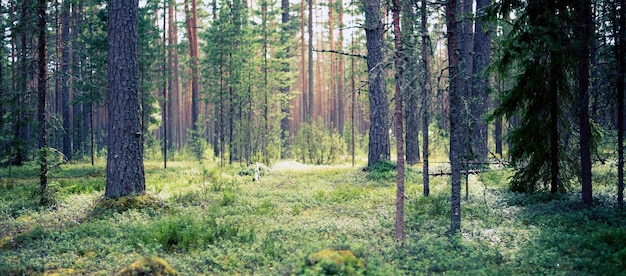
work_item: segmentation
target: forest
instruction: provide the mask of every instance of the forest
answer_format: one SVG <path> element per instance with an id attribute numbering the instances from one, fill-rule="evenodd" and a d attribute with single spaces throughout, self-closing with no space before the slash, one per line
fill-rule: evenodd
<path id="1" fill-rule="evenodd" d="M 172 0 L 0 0 L 0 275 L 470 275 L 618 275 L 626 273 L 626 212 L 624 208 L 624 95 L 626 88 L 626 0 Z"/>

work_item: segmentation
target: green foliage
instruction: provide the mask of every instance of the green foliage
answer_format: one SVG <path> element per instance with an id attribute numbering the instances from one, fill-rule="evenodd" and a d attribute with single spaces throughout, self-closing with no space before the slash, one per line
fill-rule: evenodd
<path id="1" fill-rule="evenodd" d="M 207 150 L 208 146 L 206 139 L 204 137 L 205 130 L 205 126 L 201 122 L 197 122 L 195 130 L 191 129 L 187 130 L 188 149 L 190 153 L 197 161 L 202 162 L 205 157 L 205 151 Z"/>
<path id="2" fill-rule="evenodd" d="M 169 276 L 174 276 L 180 274 L 173 268 L 163 259 L 155 256 L 151 256 L 139 260 L 131 264 L 127 267 L 120 271 L 117 275 L 122 276 L 133 276 L 146 275 Z"/>
<path id="3" fill-rule="evenodd" d="M 390 160 L 381 159 L 377 162 L 371 166 L 364 169 L 367 173 L 366 178 L 371 181 L 379 182 L 383 181 L 387 182 L 396 181 L 397 177 L 397 164 Z M 421 176 L 416 170 L 409 166 L 405 167 L 405 181 L 414 181 L 418 180 Z"/>
<path id="4" fill-rule="evenodd" d="M 294 155 L 300 162 L 320 165 L 323 164 L 332 164 L 338 162 L 345 153 L 345 144 L 336 130 L 329 130 L 320 119 L 310 123 L 303 123 L 297 135 L 296 134 L 294 145 L 293 144 Z"/>
<path id="5" fill-rule="evenodd" d="M 365 261 L 356 257 L 352 251 L 348 250 L 340 250 L 324 249 L 324 250 L 311 254 L 306 259 L 306 265 L 303 269 L 302 275 L 361 275 L 365 273 L 366 269 Z"/>
<path id="6" fill-rule="evenodd" d="M 135 230 L 136 234 L 136 244 L 144 246 L 155 243 L 165 250 L 170 251 L 189 251 L 227 240 L 242 243 L 249 243 L 255 240 L 254 227 L 245 227 L 237 223 L 228 221 L 222 221 L 218 222 L 217 218 L 208 215 L 184 214 L 177 214 L 179 215 L 166 217 L 149 223 L 138 225 Z"/>
<path id="7" fill-rule="evenodd" d="M 513 171 L 493 171 L 470 176 L 470 198 L 463 203 L 463 225 L 460 235 L 446 236 L 449 225 L 449 177 L 431 178 L 431 196 L 423 198 L 420 183 L 407 182 L 405 213 L 407 236 L 405 244 L 400 247 L 393 238 L 394 207 L 391 200 L 395 194 L 394 185 L 377 185 L 366 178 L 369 173 L 347 166 L 314 166 L 293 162 L 277 163 L 261 182 L 249 182 L 249 176 L 239 176 L 240 166 L 218 166 L 207 161 L 202 165 L 196 162 L 172 162 L 167 170 L 160 169 L 161 163 L 147 161 L 146 166 L 147 186 L 161 185 L 158 197 L 152 196 L 103 201 L 101 190 L 71 190 L 86 179 L 104 180 L 101 167 L 92 168 L 84 164 L 65 164 L 57 173 L 57 203 L 53 206 L 41 206 L 31 195 L 38 188 L 37 175 L 6 179 L 7 186 L 0 186 L 0 275 L 42 274 L 87 274 L 103 275 L 121 271 L 130 264 L 149 256 L 160 256 L 182 275 L 208 274 L 223 275 L 295 275 L 414 275 L 441 274 L 500 275 L 556 274 L 617 275 L 626 273 L 622 242 L 626 237 L 622 227 L 626 222 L 626 213 L 613 210 L 614 184 L 600 183 L 595 188 L 596 204 L 591 208 L 581 208 L 577 194 L 546 195 L 541 193 L 529 194 L 509 192 L 507 182 Z M 615 173 L 607 165 L 594 168 L 594 172 Z M 394 171 L 387 163 L 381 171 Z"/>

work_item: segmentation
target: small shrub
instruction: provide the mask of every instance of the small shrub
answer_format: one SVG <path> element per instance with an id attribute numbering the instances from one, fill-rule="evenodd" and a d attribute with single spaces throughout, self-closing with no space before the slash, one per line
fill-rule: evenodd
<path id="1" fill-rule="evenodd" d="M 366 268 L 364 260 L 356 257 L 352 251 L 348 250 L 338 250 L 326 249 L 309 255 L 305 261 L 305 266 L 303 270 L 303 274 L 308 275 L 359 275 L 364 273 Z"/>
<path id="2" fill-rule="evenodd" d="M 158 257 L 151 257 L 144 258 L 133 263 L 119 272 L 118 275 L 123 276 L 153 275 L 165 276 L 178 275 L 180 274 L 163 259 Z"/>
<path id="3" fill-rule="evenodd" d="M 338 162 L 341 156 L 345 154 L 345 144 L 344 142 L 336 130 L 329 130 L 320 119 L 310 123 L 303 123 L 295 138 L 295 141 L 293 146 L 294 156 L 299 161 L 303 163 L 308 163 L 320 165 L 325 164 L 332 164 Z"/>

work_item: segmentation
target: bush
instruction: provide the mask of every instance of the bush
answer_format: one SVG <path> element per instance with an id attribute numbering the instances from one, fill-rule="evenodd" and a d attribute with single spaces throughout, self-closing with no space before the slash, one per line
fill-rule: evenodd
<path id="1" fill-rule="evenodd" d="M 297 159 L 303 163 L 310 163 L 319 165 L 324 164 L 332 164 L 338 162 L 341 156 L 345 154 L 345 144 L 343 140 L 336 130 L 329 130 L 320 119 L 311 123 L 303 123 L 296 137 L 293 147 L 294 155 Z"/>

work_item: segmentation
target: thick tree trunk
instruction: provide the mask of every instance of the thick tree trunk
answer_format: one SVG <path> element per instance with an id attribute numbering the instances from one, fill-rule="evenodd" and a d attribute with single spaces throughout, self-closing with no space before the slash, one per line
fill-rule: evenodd
<path id="1" fill-rule="evenodd" d="M 109 102 L 108 109 L 108 147 L 107 162 L 106 197 L 116 197 L 141 194 L 145 193 L 145 180 L 143 160 L 143 146 L 138 75 L 139 75 L 138 56 L 138 0 L 109 0 L 109 17 L 108 87 Z"/>
<path id="2" fill-rule="evenodd" d="M 579 19 L 583 22 L 579 22 L 580 45 L 578 75 L 579 73 L 579 91 L 578 96 L 580 132 L 581 183 L 582 185 L 582 200 L 587 206 L 592 204 L 591 142 L 591 131 L 589 119 L 589 83 L 590 53 L 590 44 L 592 40 L 592 36 L 593 20 L 590 0 L 578 0 L 577 3 L 580 14 Z"/>
<path id="3" fill-rule="evenodd" d="M 448 37 L 448 53 L 450 82 L 449 89 L 449 100 L 450 110 L 449 114 L 450 128 L 450 148 L 451 178 L 451 221 L 450 232 L 456 232 L 460 231 L 461 221 L 460 193 L 461 185 L 461 164 L 460 155 L 463 150 L 463 137 L 464 133 L 460 115 L 463 111 L 460 92 L 460 86 L 461 80 L 458 76 L 459 64 L 459 60 L 457 54 L 459 52 L 458 37 L 456 22 L 456 7 L 457 3 L 456 0 L 448 0 L 446 8 L 447 33 Z"/>
<path id="4" fill-rule="evenodd" d="M 367 55 L 368 78 L 370 110 L 370 123 L 368 153 L 368 166 L 375 164 L 379 159 L 390 159 L 390 146 L 388 130 L 389 126 L 388 116 L 389 112 L 388 102 L 385 87 L 385 81 L 383 45 L 383 41 L 384 25 L 381 19 L 380 0 L 362 0 L 365 7 L 365 23 Z"/>
<path id="5" fill-rule="evenodd" d="M 402 89 L 403 85 L 403 49 L 402 38 L 400 28 L 400 0 L 393 0 L 392 12 L 393 22 L 394 38 L 395 52 L 394 56 L 395 74 L 395 108 L 394 112 L 396 145 L 397 155 L 397 179 L 396 204 L 395 231 L 395 240 L 403 244 L 405 238 L 404 233 L 404 169 L 404 165 L 403 114 Z"/>
<path id="6" fill-rule="evenodd" d="M 46 122 L 47 124 L 46 107 L 47 69 L 46 56 L 46 8 L 47 10 L 46 0 L 39 0 L 38 15 L 39 18 L 38 23 L 39 30 L 38 47 L 38 107 L 39 135 L 39 154 L 40 170 L 39 174 L 40 178 L 40 183 L 41 203 L 45 204 L 48 200 L 46 193 L 48 169 L 47 152 L 47 143 Z"/>

